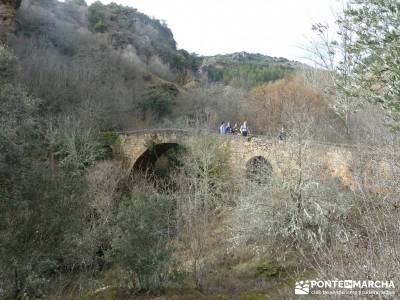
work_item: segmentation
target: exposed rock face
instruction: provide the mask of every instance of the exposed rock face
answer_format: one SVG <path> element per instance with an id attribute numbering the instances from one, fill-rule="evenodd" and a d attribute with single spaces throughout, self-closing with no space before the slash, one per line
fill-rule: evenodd
<path id="1" fill-rule="evenodd" d="M 19 7 L 20 7 L 22 0 L 0 0 L 0 41 L 5 42 L 8 33 L 14 31 L 15 27 L 15 22 L 16 12 Z"/>

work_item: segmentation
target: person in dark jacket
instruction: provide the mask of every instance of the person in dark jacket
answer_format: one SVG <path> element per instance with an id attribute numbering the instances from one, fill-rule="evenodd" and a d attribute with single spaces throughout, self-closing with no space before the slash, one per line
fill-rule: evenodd
<path id="1" fill-rule="evenodd" d="M 282 127 L 278 135 L 278 138 L 280 142 L 282 142 L 286 141 L 287 135 L 286 130 L 285 132 L 284 127 Z"/>
<path id="2" fill-rule="evenodd" d="M 230 122 L 228 122 L 226 127 L 225 130 L 225 134 L 233 134 L 233 130 L 230 124 Z"/>

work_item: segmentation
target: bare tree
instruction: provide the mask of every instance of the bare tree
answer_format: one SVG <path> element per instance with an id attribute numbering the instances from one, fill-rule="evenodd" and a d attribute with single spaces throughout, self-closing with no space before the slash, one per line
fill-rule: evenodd
<path id="1" fill-rule="evenodd" d="M 181 190 L 176 195 L 177 199 L 178 231 L 179 237 L 185 248 L 190 253 L 192 274 L 197 287 L 203 290 L 203 282 L 208 266 L 208 245 L 210 230 L 210 225 L 221 209 L 225 206 L 229 199 L 230 171 L 227 161 L 230 156 L 225 147 L 221 147 L 217 140 L 211 137 L 204 136 L 196 138 L 191 144 L 190 155 L 184 160 L 184 166 L 178 177 L 177 182 Z"/>
<path id="2" fill-rule="evenodd" d="M 307 49 L 311 55 L 310 59 L 314 62 L 317 67 L 325 70 L 330 79 L 330 84 L 325 86 L 325 94 L 330 100 L 331 106 L 338 116 L 342 119 L 346 129 L 346 134 L 350 136 L 352 115 L 360 108 L 361 104 L 360 100 L 354 93 L 355 81 L 351 74 L 354 67 L 353 57 L 349 48 L 353 37 L 351 32 L 348 28 L 346 19 L 340 19 L 338 22 L 338 30 L 336 35 L 332 30 L 329 25 L 322 23 L 317 23 L 313 25 L 313 29 L 316 34 L 316 39 L 310 42 L 310 46 Z"/>
<path id="3" fill-rule="evenodd" d="M 198 127 L 210 130 L 215 132 L 222 120 L 231 122 L 231 124 L 240 123 L 248 117 L 248 110 L 246 106 L 247 92 L 242 89 L 215 84 L 216 85 L 207 85 L 194 88 L 188 95 L 184 95 L 180 101 L 183 112 L 188 116 L 188 122 L 190 127 Z"/>

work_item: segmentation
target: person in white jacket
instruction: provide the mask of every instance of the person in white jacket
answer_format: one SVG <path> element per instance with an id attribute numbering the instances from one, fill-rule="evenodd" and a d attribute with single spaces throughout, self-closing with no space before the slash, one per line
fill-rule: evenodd
<path id="1" fill-rule="evenodd" d="M 242 125 L 240 127 L 240 132 L 242 136 L 248 136 L 249 132 L 250 133 L 249 129 L 247 125 L 247 121 L 244 121 Z"/>
<path id="2" fill-rule="evenodd" d="M 223 135 L 226 133 L 226 125 L 224 121 L 223 120 L 219 128 L 219 132 L 222 136 Z"/>

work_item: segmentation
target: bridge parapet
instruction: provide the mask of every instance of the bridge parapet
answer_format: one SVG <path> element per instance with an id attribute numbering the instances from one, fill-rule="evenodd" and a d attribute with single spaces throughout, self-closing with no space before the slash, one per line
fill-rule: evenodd
<path id="1" fill-rule="evenodd" d="M 182 129 L 174 128 L 162 128 L 160 129 L 145 129 L 126 131 L 118 132 L 118 134 L 123 135 L 134 135 L 153 134 L 190 134 L 190 132 L 191 131 Z"/>

